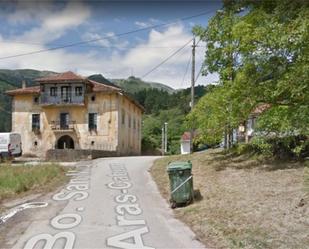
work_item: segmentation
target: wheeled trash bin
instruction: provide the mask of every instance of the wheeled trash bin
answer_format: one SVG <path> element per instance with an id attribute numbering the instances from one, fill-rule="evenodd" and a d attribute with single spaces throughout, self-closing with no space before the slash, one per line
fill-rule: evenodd
<path id="1" fill-rule="evenodd" d="M 170 200 L 171 206 L 172 208 L 176 208 L 177 206 L 190 204 L 193 200 L 193 177 L 191 172 L 192 170 L 192 163 L 189 161 L 178 161 L 174 162 L 168 164 L 167 171 L 169 176 L 170 184 L 171 197 Z"/>

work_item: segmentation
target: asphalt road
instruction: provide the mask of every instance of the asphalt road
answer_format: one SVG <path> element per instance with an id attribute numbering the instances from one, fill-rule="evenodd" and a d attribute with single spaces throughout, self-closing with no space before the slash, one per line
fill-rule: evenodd
<path id="1" fill-rule="evenodd" d="M 123 157 L 121 158 L 108 158 L 78 163 L 78 170 L 71 172 L 71 181 L 62 189 L 52 195 L 36 200 L 48 202 L 48 207 L 29 209 L 20 212 L 7 223 L 14 223 L 14 227 L 7 234 L 7 244 L 0 246 L 0 248 L 11 248 L 18 249 L 22 248 L 33 249 L 43 248 L 47 249 L 54 248 L 79 248 L 83 249 L 96 248 L 205 248 L 199 242 L 195 240 L 195 236 L 189 228 L 179 221 L 175 219 L 167 203 L 161 197 L 148 171 L 155 157 Z"/>

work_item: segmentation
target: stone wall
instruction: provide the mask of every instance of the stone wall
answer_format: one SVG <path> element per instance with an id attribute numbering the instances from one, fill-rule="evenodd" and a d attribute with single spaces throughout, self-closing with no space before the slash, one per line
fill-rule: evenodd
<path id="1" fill-rule="evenodd" d="M 117 156 L 117 152 L 115 151 L 92 150 L 71 149 L 51 149 L 53 150 L 48 150 L 46 153 L 46 160 L 49 161 L 56 161 L 61 162 L 59 161 L 66 162 L 71 162 L 83 160 L 88 160 L 105 157 L 113 157 Z"/>

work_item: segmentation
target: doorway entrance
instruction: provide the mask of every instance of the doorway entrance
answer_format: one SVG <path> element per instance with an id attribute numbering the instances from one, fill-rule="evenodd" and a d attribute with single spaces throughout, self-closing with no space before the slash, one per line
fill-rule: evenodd
<path id="1" fill-rule="evenodd" d="M 74 141 L 69 135 L 65 135 L 61 137 L 58 140 L 57 145 L 57 149 L 74 149 Z"/>

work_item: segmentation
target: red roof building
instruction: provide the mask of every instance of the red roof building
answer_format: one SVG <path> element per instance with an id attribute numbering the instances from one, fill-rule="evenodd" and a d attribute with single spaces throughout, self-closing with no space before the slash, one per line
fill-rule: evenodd
<path id="1" fill-rule="evenodd" d="M 65 73 L 55 74 L 35 80 L 37 86 L 26 87 L 24 83 L 22 88 L 12 90 L 5 92 L 13 98 L 12 115 L 12 131 L 21 134 L 24 153 L 38 155 L 36 156 L 44 157 L 48 151 L 55 149 L 70 149 L 93 150 L 100 150 L 113 152 L 113 155 L 138 155 L 141 151 L 141 121 L 144 108 L 140 104 L 127 94 L 119 87 L 108 82 L 104 83 L 100 83 L 81 76 L 70 71 Z"/>

